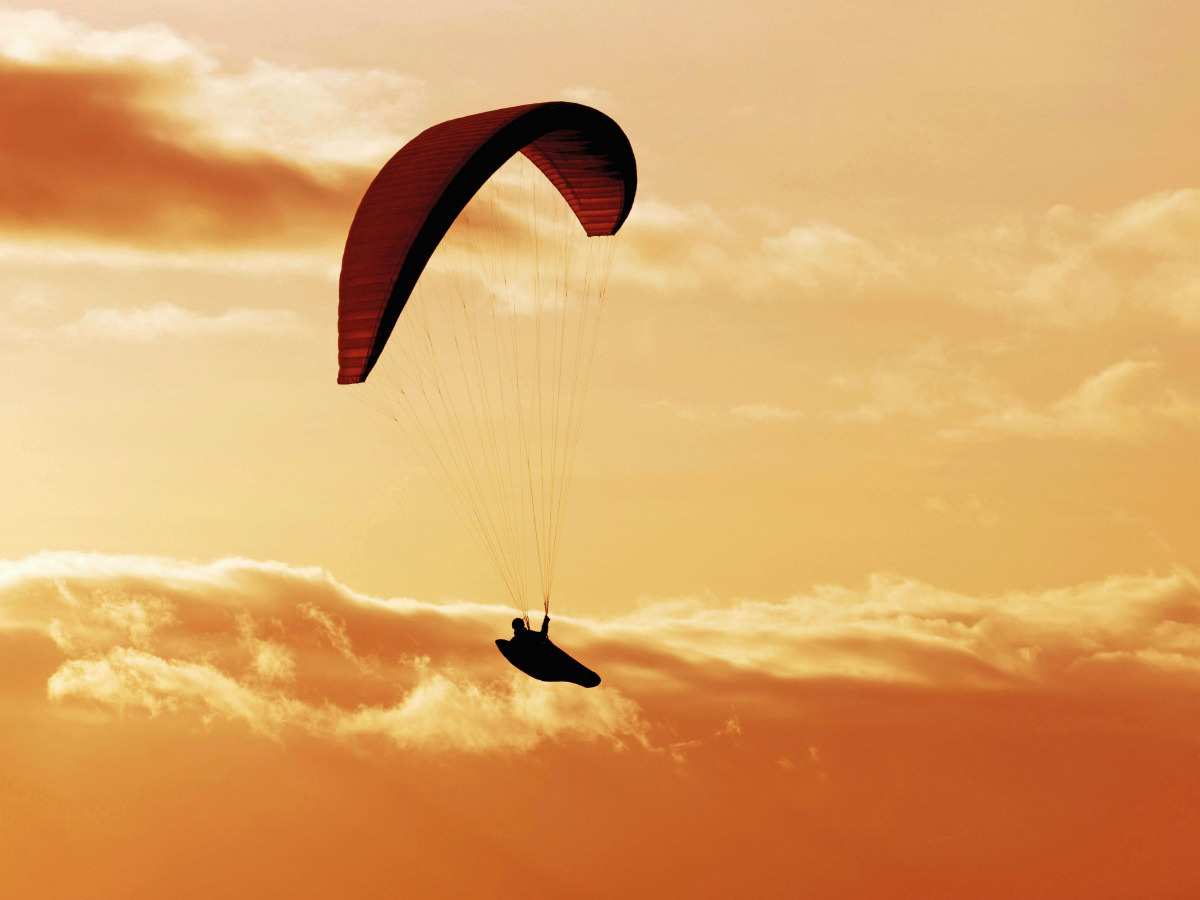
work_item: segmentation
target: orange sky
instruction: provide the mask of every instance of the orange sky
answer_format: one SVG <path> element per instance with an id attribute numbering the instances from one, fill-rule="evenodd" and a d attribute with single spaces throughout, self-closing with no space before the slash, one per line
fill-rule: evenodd
<path id="1" fill-rule="evenodd" d="M 274 4 L 91 0 L 44 9 L 0 8 L 0 731 L 0 897 L 259 896 L 449 896 L 1174 897 L 1200 888 L 1197 752 L 1200 452 L 1200 188 L 1195 181 L 1198 10 L 1175 4 L 724 3 L 375 2 Z M 546 98 L 592 103 L 621 122 L 639 156 L 639 196 L 616 255 L 555 585 L 556 637 L 605 678 L 594 692 L 514 678 L 491 646 L 511 616 L 503 591 L 399 432 L 336 386 L 336 271 L 354 204 L 379 164 L 419 130 L 451 116 Z"/>

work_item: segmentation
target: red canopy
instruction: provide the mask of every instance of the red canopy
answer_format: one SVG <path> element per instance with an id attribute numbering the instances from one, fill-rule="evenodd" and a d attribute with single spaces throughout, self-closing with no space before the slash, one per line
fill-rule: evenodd
<path id="1" fill-rule="evenodd" d="M 344 253 L 339 286 L 339 384 L 362 383 L 379 357 L 406 302 L 429 259 L 458 214 L 493 173 L 519 151 L 529 158 L 561 192 L 589 236 L 614 235 L 630 213 L 636 189 L 636 164 L 628 138 L 613 120 L 591 107 L 565 102 L 550 102 L 491 111 L 445 122 L 427 129 L 403 147 L 379 172 L 362 199 L 351 226 Z"/>

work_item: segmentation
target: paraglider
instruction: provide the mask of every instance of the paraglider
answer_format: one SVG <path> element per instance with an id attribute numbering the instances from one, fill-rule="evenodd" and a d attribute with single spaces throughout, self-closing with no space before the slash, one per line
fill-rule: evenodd
<path id="1" fill-rule="evenodd" d="M 496 641 L 507 660 L 533 678 L 594 686 L 601 679 L 550 642 L 546 632 L 558 550 L 615 237 L 631 210 L 636 190 L 636 164 L 630 143 L 616 122 L 593 108 L 574 103 L 550 102 L 491 111 L 433 125 L 404 146 L 379 172 L 360 203 L 347 238 L 339 285 L 339 384 L 356 385 L 362 399 L 397 421 L 522 614 L 513 639 Z M 540 596 L 545 617 L 540 635 L 527 630 L 529 606 Z"/>
<path id="2" fill-rule="evenodd" d="M 511 640 L 497 639 L 496 643 L 501 652 L 510 663 L 529 676 L 545 682 L 570 682 L 585 687 L 595 687 L 601 683 L 600 676 L 580 663 L 550 642 L 548 635 L 549 615 L 543 618 L 541 631 L 537 633 L 530 631 L 521 617 L 512 620 L 514 635 Z"/>

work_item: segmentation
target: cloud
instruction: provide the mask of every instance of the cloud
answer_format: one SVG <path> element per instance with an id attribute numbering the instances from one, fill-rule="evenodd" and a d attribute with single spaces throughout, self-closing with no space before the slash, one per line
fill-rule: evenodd
<path id="1" fill-rule="evenodd" d="M 1200 689 L 1200 582 L 1186 570 L 1159 576 L 1124 576 L 1057 590 L 972 597 L 895 576 L 874 576 L 861 591 L 837 586 L 821 587 L 782 603 L 742 601 L 716 607 L 693 599 L 661 603 L 599 626 L 603 634 L 653 653 L 667 672 L 690 668 L 694 679 L 707 669 L 714 675 L 705 686 L 749 681 L 751 676 L 807 682 L 843 679 L 863 683 L 916 685 L 935 690 L 1040 691 L 1102 685 L 1129 688 L 1171 684 L 1191 690 Z M 1127 669 L 1114 669 L 1115 660 L 1132 663 Z M 780 684 L 779 698 L 788 694 Z"/>
<path id="2" fill-rule="evenodd" d="M 687 420 L 711 419 L 728 416 L 759 422 L 780 422 L 803 418 L 804 412 L 799 410 L 787 409 L 777 405 L 760 403 L 746 404 L 725 409 L 717 408 L 704 408 L 679 404 L 663 399 L 644 403 L 642 408 L 667 410 L 674 417 Z"/>
<path id="3" fill-rule="evenodd" d="M 1164 432 L 1171 426 L 1195 430 L 1200 428 L 1200 405 L 1182 391 L 1164 382 L 1162 365 L 1158 361 L 1126 359 L 1114 364 L 1097 374 L 1087 378 L 1072 392 L 1046 408 L 1037 410 L 1015 402 L 981 415 L 963 429 L 945 429 L 944 435 L 950 437 L 980 437 L 1005 434 L 1033 438 L 1077 438 L 1097 440 L 1137 441 Z"/>
<path id="4" fill-rule="evenodd" d="M 0 307 L 0 316 L 7 314 L 14 314 L 19 315 L 39 312 L 55 309 L 58 291 L 46 285 L 37 283 L 27 283 L 18 286 L 10 293 L 6 301 Z"/>
<path id="5" fill-rule="evenodd" d="M 508 610 L 469 604 L 440 606 L 405 600 L 378 601 L 355 594 L 320 571 L 229 559 L 205 566 L 158 559 L 72 554 L 44 554 L 0 566 L 0 629 L 33 629 L 48 636 L 66 657 L 47 681 L 47 697 L 57 703 L 83 704 L 120 713 L 144 712 L 234 722 L 271 739 L 298 732 L 338 742 L 376 738 L 413 750 L 527 751 L 547 740 L 603 740 L 615 746 L 646 742 L 647 726 L 636 703 L 607 685 L 587 692 L 573 686 L 544 685 L 513 672 L 493 650 L 489 632 L 511 618 Z M 571 633 L 568 620 L 557 624 Z"/>
<path id="6" fill-rule="evenodd" d="M 940 421 L 939 436 L 949 439 L 983 439 L 1010 436 L 1038 439 L 1061 438 L 1100 440 L 1136 441 L 1167 433 L 1172 428 L 1197 429 L 1200 425 L 1200 404 L 1168 380 L 1162 363 L 1154 359 L 1124 359 L 1085 379 L 1073 390 L 1055 402 L 1040 406 L 1028 404 L 1005 389 L 978 364 L 958 364 L 948 355 L 941 341 L 933 341 L 877 365 L 871 372 L 861 376 L 836 376 L 830 383 L 841 392 L 866 396 L 858 406 L 829 413 L 833 421 L 881 424 L 902 417 Z"/>
<path id="7" fill-rule="evenodd" d="M 1048 259 L 1035 266 L 1015 295 L 1053 318 L 1065 320 L 1107 318 L 1119 304 L 1162 311 L 1189 327 L 1200 327 L 1200 190 L 1186 189 L 1152 194 L 1116 211 L 1087 216 L 1065 205 L 1051 209 L 1037 238 L 1037 246 Z"/>
<path id="8" fill-rule="evenodd" d="M 733 408 L 730 411 L 733 415 L 760 421 L 785 420 L 795 419 L 802 415 L 799 411 L 786 409 L 775 405 L 767 404 L 749 404 Z"/>
<path id="9" fill-rule="evenodd" d="M 595 842 L 657 875 L 656 892 L 725 877 L 716 892 L 793 882 L 801 852 L 805 885 L 828 897 L 862 896 L 862 869 L 871 865 L 888 897 L 902 856 L 907 881 L 936 896 L 1001 896 L 1040 884 L 1043 897 L 1104 894 L 1096 868 L 1117 846 L 1129 857 L 1117 867 L 1129 894 L 1145 872 L 1187 857 L 1196 835 L 1194 764 L 1200 694 L 1200 582 L 1187 570 L 1123 576 L 1057 588 L 975 595 L 884 574 L 855 586 L 816 586 L 783 601 L 662 598 L 621 616 L 555 619 L 556 639 L 603 674 L 598 690 L 540 684 L 512 673 L 490 644 L 511 615 L 500 606 L 366 598 L 320 570 L 233 559 L 204 564 L 157 558 L 47 553 L 0 564 L 0 684 L 6 736 L 0 766 L 15 787 L 13 812 L 45 834 L 86 838 L 100 808 L 115 838 L 98 860 L 117 858 L 118 869 L 101 881 L 90 868 L 79 889 L 124 897 L 129 860 L 193 859 L 206 836 L 230 820 L 261 824 L 272 844 L 251 843 L 253 873 L 311 841 L 329 852 L 295 882 L 326 875 L 312 897 L 363 873 L 357 861 L 382 860 L 370 884 L 393 891 L 398 852 L 408 873 L 426 857 L 431 896 L 445 880 L 444 850 L 491 873 L 506 864 L 520 866 L 521 877 L 499 877 L 503 896 L 528 891 L 527 863 L 511 863 L 529 833 L 576 879 L 620 891 L 607 852 L 596 858 Z M 16 869 L 33 894 L 47 875 L 27 860 Z M 731 820 L 737 828 L 739 870 L 728 874 Z M 719 859 L 711 872 L 694 873 L 699 857 Z M 189 885 L 208 870 L 205 861 L 186 873 Z M 356 863 L 329 876 L 329 859 Z"/>
<path id="10" fill-rule="evenodd" d="M 336 270 L 338 249 L 362 191 L 380 164 L 412 135 L 415 118 L 426 103 L 427 85 L 416 79 L 380 69 L 287 68 L 256 58 L 239 67 L 222 62 L 211 49 L 156 24 L 107 32 L 50 11 L 0 11 L 0 117 L 23 125 L 0 132 L 0 258 L 35 262 Z M 680 207 L 642 192 L 624 231 L 614 277 L 628 287 L 764 301 L 796 300 L 959 303 L 1039 327 L 1070 327 L 1106 321 L 1126 310 L 1160 313 L 1190 328 L 1200 327 L 1200 190 L 1185 189 L 1152 194 L 1115 210 L 1087 214 L 1058 205 L 1037 220 L 1017 217 L 929 236 L 858 234 L 835 222 L 794 222 L 762 208 L 719 211 L 703 203 Z M 572 85 L 562 94 L 580 102 L 611 104 L 612 98 L 599 89 Z"/>
<path id="11" fill-rule="evenodd" d="M 293 164 L 263 153 L 238 155 L 217 146 L 186 145 L 193 133 L 140 106 L 141 96 L 151 88 L 151 78 L 140 72 L 49 69 L 0 65 L 0 118 L 23 124 L 0 132 L 0 230 L 11 238 L 61 238 L 171 250 L 195 244 L 213 246 L 309 246 L 330 242 L 347 223 L 365 182 L 363 174 L 346 172 L 326 181 Z"/>
<path id="12" fill-rule="evenodd" d="M 179 110 L 225 146 L 253 149 L 290 158 L 309 167 L 331 162 L 377 169 L 412 137 L 413 115 L 425 104 L 425 86 L 419 80 L 381 69 L 289 69 L 256 58 L 243 73 L 210 72 L 197 79 L 194 92 L 185 99 Z"/>
<path id="13" fill-rule="evenodd" d="M 900 274 L 893 263 L 887 260 L 882 253 L 866 240 L 828 224 L 815 223 L 805 226 L 792 227 L 785 234 L 762 238 L 762 247 L 767 267 L 782 280 L 808 289 L 831 284 L 859 288 L 887 277 L 894 279 Z"/>
<path id="14" fill-rule="evenodd" d="M 203 65 L 208 61 L 205 55 L 166 26 L 153 24 L 141 25 L 119 31 L 94 30 L 81 22 L 48 10 L 21 11 L 5 9 L 0 11 L 0 56 L 16 61 L 33 64 L 68 63 L 82 60 L 112 64 L 134 61 L 158 64 L 178 64 Z"/>
<path id="15" fill-rule="evenodd" d="M 174 249 L 93 243 L 85 236 L 30 236 L 5 238 L 0 234 L 0 263 L 11 263 L 26 267 L 93 266 L 111 270 L 178 270 L 260 275 L 301 274 L 336 282 L 341 265 L 334 248 L 327 250 L 320 247 L 278 247 L 204 246 L 184 243 Z"/>
<path id="16" fill-rule="evenodd" d="M 147 343 L 166 337 L 188 337 L 219 334 L 269 334 L 290 331 L 298 328 L 294 313 L 288 310 L 272 309 L 265 310 L 233 309 L 221 314 L 211 316 L 165 303 L 161 303 L 146 309 L 127 309 L 101 308 L 89 310 L 79 319 L 59 327 L 59 331 L 68 337 L 123 342 Z"/>
<path id="17" fill-rule="evenodd" d="M 559 640 L 601 671 L 607 683 L 596 691 L 537 683 L 509 671 L 490 644 L 511 615 L 506 609 L 469 603 L 437 604 L 363 597 L 318 570 L 230 559 L 205 565 L 154 558 L 47 553 L 0 565 L 0 631 L 29 630 L 53 640 L 64 657 L 46 683 L 50 700 L 108 709 L 224 719 L 277 739 L 295 731 L 334 741 L 381 737 L 402 748 L 525 752 L 545 741 L 568 739 L 648 744 L 651 732 L 643 705 L 710 708 L 724 735 L 739 734 L 748 726 L 729 706 L 749 700 L 784 714 L 799 696 L 791 685 L 838 683 L 939 691 L 1032 692 L 1075 690 L 1200 689 L 1200 581 L 1183 569 L 1164 575 L 1121 576 L 1061 589 L 975 597 L 892 576 L 874 576 L 862 589 L 822 586 L 783 602 L 741 601 L 718 605 L 689 598 L 652 603 L 632 613 L 603 620 L 556 618 Z"/>
<path id="18" fill-rule="evenodd" d="M 378 166 L 411 136 L 411 117 L 425 103 L 425 84 L 419 80 L 381 69 L 293 69 L 254 59 L 239 71 L 231 71 L 204 46 L 186 39 L 164 25 L 149 24 L 116 31 L 99 30 L 51 11 L 0 10 L 0 58 L 16 64 L 50 69 L 139 71 L 162 80 L 165 93 L 143 98 L 165 114 L 191 121 L 195 128 L 224 145 L 289 157 L 300 163 L 333 162 Z"/>
<path id="19" fill-rule="evenodd" d="M 213 316 L 163 302 L 148 308 L 97 308 L 89 310 L 75 320 L 53 326 L 40 327 L 20 323 L 0 314 L 0 337 L 26 344 L 49 340 L 64 340 L 85 342 L 152 343 L 166 339 L 182 339 L 221 335 L 281 335 L 303 329 L 292 311 L 279 309 L 260 310 L 237 308 Z"/>
<path id="20" fill-rule="evenodd" d="M 705 291 L 741 299 L 767 301 L 791 297 L 836 299 L 859 295 L 894 284 L 904 277 L 898 263 L 871 242 L 827 223 L 815 222 L 776 231 L 787 224 L 777 215 L 760 209 L 740 210 L 730 217 L 701 202 L 683 207 L 641 193 L 621 234 L 622 249 L 614 265 L 614 278 L 632 285 L 678 292 L 682 290 Z"/>
<path id="21" fill-rule="evenodd" d="M 508 750 L 528 751 L 543 741 L 563 737 L 608 738 L 619 745 L 621 736 L 637 736 L 641 725 L 635 704 L 606 691 L 596 696 L 564 690 L 544 689 L 529 679 L 512 676 L 500 683 L 481 684 L 439 673 L 427 673 L 396 704 L 347 709 L 328 704 L 313 704 L 231 675 L 208 663 L 165 658 L 131 648 L 115 647 L 101 657 L 66 661 L 50 678 L 46 690 L 51 701 L 77 701 L 95 704 L 121 711 L 144 710 L 150 714 L 193 713 L 203 718 L 216 717 L 248 726 L 253 732 L 270 737 L 297 730 L 327 738 L 384 737 L 403 749 L 491 752 Z M 256 669 L 262 675 L 260 649 L 255 658 Z M 279 673 L 269 671 L 267 681 L 280 681 Z"/>
<path id="22" fill-rule="evenodd" d="M 107 245 L 170 254 L 192 249 L 318 252 L 333 256 L 360 196 L 377 165 L 405 141 L 408 117 L 423 100 L 420 83 L 388 72 L 346 70 L 291 70 L 254 60 L 244 72 L 226 72 L 214 58 L 160 25 L 115 32 L 97 31 L 54 13 L 0 11 L 0 119 L 21 125 L 0 131 L 0 234 L 6 235 L 5 255 L 19 257 L 25 244 L 36 257 L 45 244 Z"/>
<path id="23" fill-rule="evenodd" d="M 794 300 L 951 303 L 984 310 L 1035 328 L 1072 328 L 1107 321 L 1125 312 L 1157 313 L 1190 328 L 1200 327 L 1200 190 L 1186 189 L 1150 195 L 1114 210 L 1087 215 L 1060 204 L 1038 219 L 1017 217 L 921 236 L 886 233 L 868 237 L 827 222 L 790 223 L 776 213 L 759 209 L 718 211 L 708 205 L 675 206 L 660 198 L 640 196 L 622 236 L 623 250 L 613 274 L 630 285 L 760 301 Z"/>
<path id="24" fill-rule="evenodd" d="M 865 376 L 835 376 L 830 383 L 835 389 L 853 394 L 865 394 L 866 398 L 856 408 L 830 413 L 834 421 L 872 423 L 881 423 L 900 416 L 931 420 L 951 409 L 964 406 L 970 410 L 991 409 L 1004 401 L 1000 388 L 976 365 L 960 366 L 951 361 L 941 341 L 935 340 L 916 347 L 905 354 L 883 361 Z"/>

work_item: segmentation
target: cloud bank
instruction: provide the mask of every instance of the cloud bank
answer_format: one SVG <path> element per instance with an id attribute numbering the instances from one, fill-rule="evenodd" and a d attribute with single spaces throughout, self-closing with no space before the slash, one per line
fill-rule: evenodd
<path id="1" fill-rule="evenodd" d="M 556 618 L 556 637 L 603 673 L 606 684 L 596 691 L 536 683 L 509 670 L 490 643 L 505 632 L 507 609 L 470 603 L 438 604 L 364 597 L 322 571 L 232 559 L 205 565 L 150 558 L 48 553 L 0 565 L 0 628 L 44 635 L 64 657 L 46 680 L 47 697 L 56 704 L 89 704 L 109 711 L 225 720 L 272 739 L 298 732 L 334 741 L 382 737 L 401 749 L 526 752 L 544 741 L 579 740 L 652 746 L 654 729 L 642 707 L 720 711 L 732 702 L 751 703 L 776 715 L 795 715 L 798 700 L 815 685 L 1015 695 L 1160 690 L 1200 691 L 1200 584 L 1189 572 L 1123 577 L 1056 590 L 974 598 L 897 577 L 877 576 L 861 589 L 823 587 L 781 603 L 742 601 L 720 605 L 685 599 L 659 602 L 608 620 Z"/>
<path id="2" fill-rule="evenodd" d="M 241 71 L 229 71 L 203 49 L 162 26 L 142 26 L 120 31 L 96 30 L 52 12 L 0 11 L 0 142 L 0 231 L 37 254 L 40 244 L 67 241 L 134 247 L 167 253 L 184 249 L 292 250 L 322 248 L 337 244 L 374 169 L 406 139 L 409 116 L 424 100 L 419 82 L 379 70 L 290 70 L 254 59 Z"/>
<path id="3" fill-rule="evenodd" d="M 126 896 L 183 880 L 191 897 L 211 894 L 214 862 L 240 846 L 254 890 L 284 883 L 296 897 L 323 896 L 354 876 L 369 897 L 394 893 L 397 871 L 424 896 L 453 896 L 478 867 L 491 896 L 563 889 L 580 896 L 611 896 L 634 870 L 647 897 L 684 886 L 690 896 L 719 897 L 745 886 L 762 896 L 960 897 L 1180 896 L 1197 876 L 1187 852 L 1197 835 L 1195 749 L 1200 738 L 1200 586 L 1189 571 L 1120 576 L 1069 587 L 977 597 L 885 575 L 858 588 L 823 586 L 782 602 L 667 599 L 609 619 L 555 617 L 555 637 L 604 675 L 598 690 L 539 684 L 510 673 L 490 641 L 506 629 L 507 609 L 468 602 L 436 604 L 361 596 L 319 570 L 230 558 L 205 565 L 158 558 L 45 553 L 0 564 L 0 703 L 6 734 L 0 769 L 16 788 L 3 812 L 56 839 L 82 840 L 98 815 L 110 834 L 87 866 L 56 872 L 27 852 L 8 866 L 25 894 L 62 882 L 62 895 Z M 1137 888 L 1159 870 L 1175 873 L 1161 888 Z M 466 872 L 447 881 L 450 864 Z"/>
<path id="4" fill-rule="evenodd" d="M 622 744 L 645 741 L 645 724 L 635 703 L 608 687 L 588 692 L 538 684 L 509 670 L 486 638 L 487 623 L 504 621 L 505 611 L 481 606 L 439 607 L 402 600 L 383 602 L 357 595 L 322 572 L 231 559 L 205 566 L 160 560 L 67 554 L 39 556 L 1 567 L 4 601 L 0 618 L 10 627 L 32 628 L 50 637 L 67 657 L 47 681 L 48 698 L 56 702 L 81 702 L 118 712 L 170 713 L 239 723 L 257 734 L 273 737 L 296 731 L 334 740 L 382 736 L 403 749 L 529 750 L 544 740 L 571 737 Z"/>

